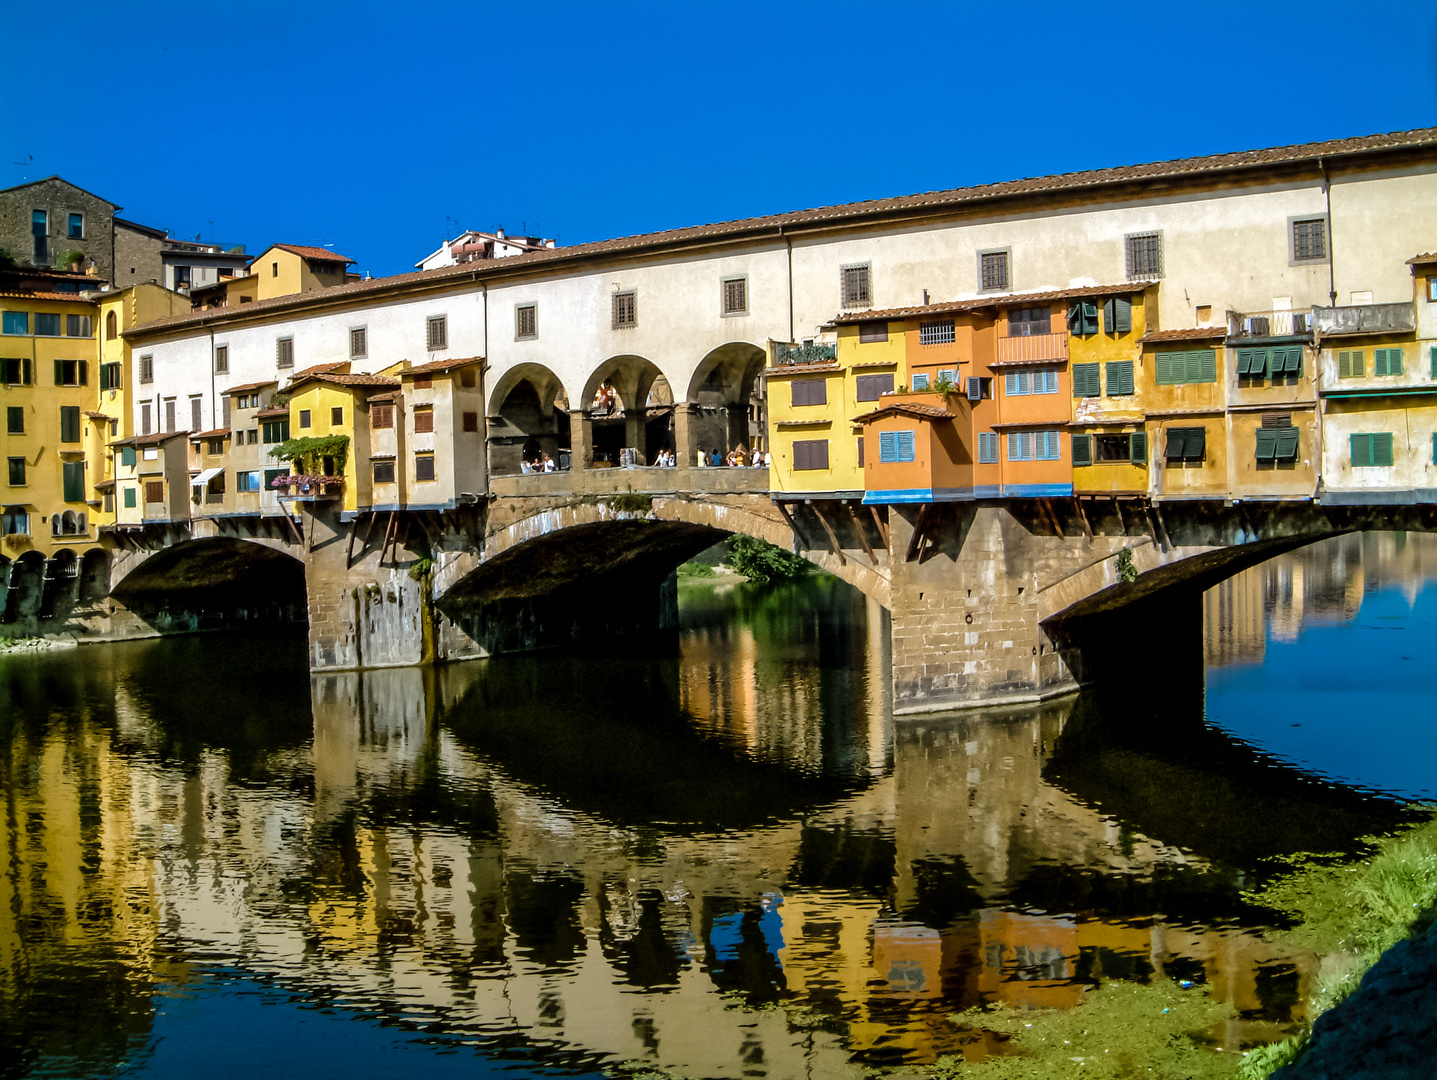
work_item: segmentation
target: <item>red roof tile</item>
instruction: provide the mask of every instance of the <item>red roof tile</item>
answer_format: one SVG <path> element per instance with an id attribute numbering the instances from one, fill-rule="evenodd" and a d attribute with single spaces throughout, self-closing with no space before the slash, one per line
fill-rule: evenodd
<path id="1" fill-rule="evenodd" d="M 231 433 L 230 429 L 215 429 L 207 432 L 194 433 L 190 435 L 191 440 L 195 440 L 212 439 L 224 437 L 229 437 Z"/>
<path id="2" fill-rule="evenodd" d="M 96 301 L 84 299 L 77 293 L 54 292 L 48 291 L 0 291 L 0 297 L 41 300 L 53 302 L 60 301 L 93 305 Z"/>
<path id="3" fill-rule="evenodd" d="M 301 378 L 321 373 L 332 372 L 339 368 L 348 366 L 348 362 L 333 362 L 311 366 L 293 373 L 290 377 L 292 381 Z"/>
<path id="4" fill-rule="evenodd" d="M 887 416 L 898 415 L 924 420 L 954 419 L 958 415 L 944 408 L 912 402 L 896 402 L 881 406 L 876 410 L 853 418 L 853 423 L 868 423 Z"/>
<path id="5" fill-rule="evenodd" d="M 476 363 L 484 363 L 484 357 L 472 357 L 433 361 L 429 363 L 406 369 L 399 373 L 400 378 L 432 372 L 436 373 L 454 369 Z"/>
<path id="6" fill-rule="evenodd" d="M 399 380 L 379 375 L 318 372 L 311 375 L 297 376 L 291 380 L 286 389 L 291 390 L 305 382 L 316 381 L 345 386 L 363 387 L 367 386 L 391 388 L 400 386 Z"/>
<path id="7" fill-rule="evenodd" d="M 266 251 L 277 248 L 315 261 L 327 261 L 342 262 L 348 264 L 356 261 L 324 248 L 302 245 L 277 243 L 271 245 Z M 266 252 L 262 252 L 251 260 L 251 263 L 258 260 Z"/>
<path id="8" fill-rule="evenodd" d="M 370 404 L 388 402 L 398 400 L 401 396 L 401 392 L 396 390 L 369 395 L 365 400 Z"/>
<path id="9" fill-rule="evenodd" d="M 772 376 L 777 375 L 841 371 L 841 366 L 835 362 L 830 363 L 824 363 L 772 366 L 765 369 L 764 374 Z"/>
<path id="10" fill-rule="evenodd" d="M 278 385 L 276 381 L 272 381 L 257 382 L 235 386 L 223 391 L 223 394 L 227 396 L 261 389 Z"/>
<path id="11" fill-rule="evenodd" d="M 257 411 L 256 416 L 257 419 L 271 419 L 288 417 L 288 408 L 285 406 L 270 406 Z"/>
<path id="12" fill-rule="evenodd" d="M 1227 333 L 1226 327 L 1199 327 L 1195 328 L 1164 330 L 1153 330 L 1146 333 L 1139 340 L 1143 342 L 1154 342 L 1221 339 L 1226 337 Z"/>
<path id="13" fill-rule="evenodd" d="M 171 439 L 188 436 L 188 431 L 173 431 L 153 433 L 149 435 L 139 435 L 120 440 L 113 441 L 109 445 L 113 447 L 158 445 Z"/>
<path id="14" fill-rule="evenodd" d="M 850 324 L 881 320 L 975 311 L 987 308 L 1021 306 L 1045 302 L 1086 297 L 1129 295 L 1143 291 L 1156 283 L 1155 281 L 1135 281 L 1116 285 L 1086 286 L 1040 292 L 1001 294 L 911 307 L 855 312 L 844 312 L 831 320 L 833 324 Z"/>

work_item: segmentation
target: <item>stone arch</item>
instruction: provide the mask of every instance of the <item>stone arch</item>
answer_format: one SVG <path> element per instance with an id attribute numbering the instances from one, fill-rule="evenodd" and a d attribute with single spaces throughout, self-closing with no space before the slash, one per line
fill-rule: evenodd
<path id="1" fill-rule="evenodd" d="M 42 618 L 50 618 L 67 613 L 76 600 L 79 582 L 79 561 L 75 551 L 69 548 L 60 548 L 45 562 L 41 601 L 38 614 Z"/>
<path id="2" fill-rule="evenodd" d="M 91 548 L 81 557 L 79 592 L 79 602 L 86 603 L 98 601 L 109 595 L 112 558 L 110 552 L 101 548 Z"/>
<path id="3" fill-rule="evenodd" d="M 490 394 L 488 426 L 489 469 L 492 475 L 514 475 L 522 472 L 522 462 L 546 453 L 561 467 L 570 446 L 569 395 L 560 377 L 541 363 L 524 363 L 508 369 L 497 379 Z"/>
<path id="4" fill-rule="evenodd" d="M 4 621 L 11 622 L 32 617 L 38 614 L 43 593 L 45 572 L 45 558 L 41 553 L 31 550 L 19 555 L 9 567 L 9 587 L 6 599 Z"/>
<path id="5" fill-rule="evenodd" d="M 671 409 L 656 410 L 654 422 L 650 423 L 648 404 L 649 393 L 664 374 L 654 362 L 638 354 L 619 354 L 604 360 L 590 374 L 577 403 L 577 409 L 582 410 L 584 464 L 621 464 L 630 450 L 638 464 L 648 464 L 658 449 L 673 446 Z M 612 387 L 613 395 L 607 404 L 601 404 L 601 392 Z"/>

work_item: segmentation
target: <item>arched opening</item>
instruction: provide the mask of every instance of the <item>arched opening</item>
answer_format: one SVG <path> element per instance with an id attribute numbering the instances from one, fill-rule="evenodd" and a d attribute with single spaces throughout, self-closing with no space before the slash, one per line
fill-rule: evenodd
<path id="1" fill-rule="evenodd" d="M 154 554 L 113 585 L 111 595 L 131 612 L 162 634 L 229 628 L 242 624 L 305 623 L 308 616 L 304 563 L 288 554 L 259 543 L 224 536 L 182 542 Z"/>
<path id="2" fill-rule="evenodd" d="M 680 453 L 689 453 L 688 461 L 694 461 L 700 449 L 710 458 L 716 448 L 722 455 L 739 446 L 752 450 L 763 448 L 766 421 L 760 376 L 766 360 L 765 350 L 753 344 L 739 341 L 726 343 L 708 353 L 695 370 L 687 395 L 690 413 L 685 440 L 681 439 Z"/>
<path id="3" fill-rule="evenodd" d="M 73 606 L 76 599 L 79 580 L 79 562 L 73 550 L 61 548 L 45 564 L 39 617 L 45 619 L 66 615 Z"/>
<path id="4" fill-rule="evenodd" d="M 10 567 L 9 580 L 5 609 L 5 622 L 13 622 L 38 616 L 44 586 L 45 568 L 45 557 L 36 551 L 27 551 L 16 558 Z"/>
<path id="5" fill-rule="evenodd" d="M 81 560 L 79 592 L 78 598 L 81 603 L 92 603 L 100 601 L 110 593 L 110 575 L 112 559 L 110 553 L 104 549 L 92 548 L 85 553 Z"/>
<path id="6" fill-rule="evenodd" d="M 673 406 L 660 403 L 650 406 L 651 393 L 663 376 L 656 364 L 641 356 L 627 354 L 609 358 L 599 365 L 591 375 L 580 398 L 584 410 L 582 460 L 583 465 L 601 468 L 652 463 L 659 450 L 673 447 Z"/>
<path id="7" fill-rule="evenodd" d="M 516 475 L 543 464 L 545 454 L 559 470 L 569 468 L 570 428 L 568 396 L 561 380 L 550 369 L 538 364 L 522 364 L 508 370 L 496 383 L 491 395 L 488 423 L 489 464 L 491 475 Z"/>

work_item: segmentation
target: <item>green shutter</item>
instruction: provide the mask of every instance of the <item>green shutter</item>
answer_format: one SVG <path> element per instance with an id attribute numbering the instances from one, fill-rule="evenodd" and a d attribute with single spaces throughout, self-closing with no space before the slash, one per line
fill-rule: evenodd
<path id="1" fill-rule="evenodd" d="M 1291 346 L 1286 349 L 1282 370 L 1283 374 L 1300 376 L 1302 370 L 1303 346 Z M 1276 373 L 1276 365 L 1274 365 L 1274 373 Z"/>
<path id="2" fill-rule="evenodd" d="M 1350 434 L 1350 458 L 1352 467 L 1366 467 L 1372 465 L 1372 447 L 1370 435 L 1359 433 Z"/>
<path id="3" fill-rule="evenodd" d="M 1339 379 L 1344 379 L 1352 377 L 1351 368 L 1351 355 L 1350 351 L 1340 351 L 1338 354 L 1338 375 Z"/>
<path id="4" fill-rule="evenodd" d="M 1364 376 L 1365 372 L 1364 350 L 1354 350 L 1351 352 L 1350 371 L 1350 377 L 1356 378 Z"/>
<path id="5" fill-rule="evenodd" d="M 1132 324 L 1131 314 L 1132 304 L 1129 298 L 1123 297 L 1114 299 L 1114 332 L 1118 334 L 1131 332 Z"/>
<path id="6" fill-rule="evenodd" d="M 84 360 L 79 360 L 78 365 L 79 385 L 88 385 L 88 361 Z"/>
<path id="7" fill-rule="evenodd" d="M 1374 349 L 1374 365 L 1373 372 L 1374 376 L 1384 376 L 1388 374 L 1387 355 L 1387 349 Z"/>
<path id="8" fill-rule="evenodd" d="M 1107 299 L 1102 305 L 1103 322 L 1104 328 L 1108 334 L 1115 334 L 1116 316 L 1116 299 Z"/>
<path id="9" fill-rule="evenodd" d="M 1155 385 L 1171 385 L 1173 381 L 1172 370 L 1174 353 L 1158 352 L 1155 356 Z"/>
<path id="10" fill-rule="evenodd" d="M 1091 436 L 1087 434 L 1073 434 L 1071 438 L 1072 462 L 1075 467 L 1091 465 L 1092 461 Z M 1437 441 L 1437 435 L 1434 435 L 1434 441 Z"/>
<path id="11" fill-rule="evenodd" d="M 136 489 L 128 487 L 123 491 L 124 507 L 132 509 L 136 507 Z"/>
<path id="12" fill-rule="evenodd" d="M 1254 365 L 1263 350 L 1244 348 L 1237 351 L 1237 375 L 1242 376 L 1254 377 Z"/>
<path id="13" fill-rule="evenodd" d="M 1297 459 L 1299 444 L 1299 433 L 1296 427 L 1275 428 L 1276 442 L 1275 455 L 1277 459 L 1289 461 Z"/>
<path id="14" fill-rule="evenodd" d="M 133 468 L 136 464 L 137 457 L 135 448 L 131 446 L 122 447 L 121 454 L 121 461 L 123 466 Z"/>
<path id="15" fill-rule="evenodd" d="M 1109 361 L 1106 365 L 1107 392 L 1109 396 L 1117 396 L 1130 395 L 1134 392 L 1133 373 L 1133 361 Z"/>
<path id="16" fill-rule="evenodd" d="M 84 502 L 84 467 L 83 462 L 63 462 L 62 466 L 63 486 L 63 501 L 68 502 Z"/>
<path id="17" fill-rule="evenodd" d="M 1389 348 L 1388 353 L 1389 375 L 1399 375 L 1403 374 L 1404 349 L 1400 348 Z"/>
<path id="18" fill-rule="evenodd" d="M 22 359 L 22 385 L 31 385 L 33 381 L 33 375 L 32 360 L 28 358 Z"/>
<path id="19" fill-rule="evenodd" d="M 1134 464 L 1147 464 L 1147 437 L 1145 432 L 1135 432 L 1130 435 L 1130 461 Z"/>
<path id="20" fill-rule="evenodd" d="M 1373 466 L 1391 466 L 1393 462 L 1393 434 L 1389 433 L 1376 433 L 1371 436 L 1372 444 L 1371 456 Z"/>
<path id="21" fill-rule="evenodd" d="M 59 386 L 63 385 L 63 362 L 57 358 L 53 363 L 54 365 L 54 385 Z"/>
<path id="22" fill-rule="evenodd" d="M 1256 460 L 1260 462 L 1273 461 L 1276 455 L 1277 439 L 1277 429 L 1265 428 L 1258 428 L 1256 432 Z"/>
<path id="23" fill-rule="evenodd" d="M 73 443 L 80 441 L 80 410 L 78 406 L 62 406 L 60 410 L 60 441 L 64 443 Z"/>
<path id="24" fill-rule="evenodd" d="M 1072 365 L 1073 391 L 1073 397 L 1095 397 L 1101 394 L 1099 364 L 1095 362 Z"/>
<path id="25" fill-rule="evenodd" d="M 1216 383 L 1216 355 L 1215 350 L 1202 350 L 1199 354 L 1199 377 L 1198 381 L 1206 383 Z"/>
<path id="26" fill-rule="evenodd" d="M 1430 350 L 1430 377 L 1437 380 L 1437 346 L 1433 346 Z"/>
<path id="27" fill-rule="evenodd" d="M 1166 430 L 1165 456 L 1169 459 L 1181 459 L 1187 456 L 1186 444 L 1187 440 L 1187 429 L 1177 428 L 1170 428 Z"/>

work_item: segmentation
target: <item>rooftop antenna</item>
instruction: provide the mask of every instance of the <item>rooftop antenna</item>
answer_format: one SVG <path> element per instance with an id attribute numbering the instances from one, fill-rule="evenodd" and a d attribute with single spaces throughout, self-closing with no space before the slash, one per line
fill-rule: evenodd
<path id="1" fill-rule="evenodd" d="M 27 155 L 25 161 L 17 161 L 12 163 L 22 168 L 22 183 L 28 182 L 28 169 L 33 163 L 33 155 Z"/>

